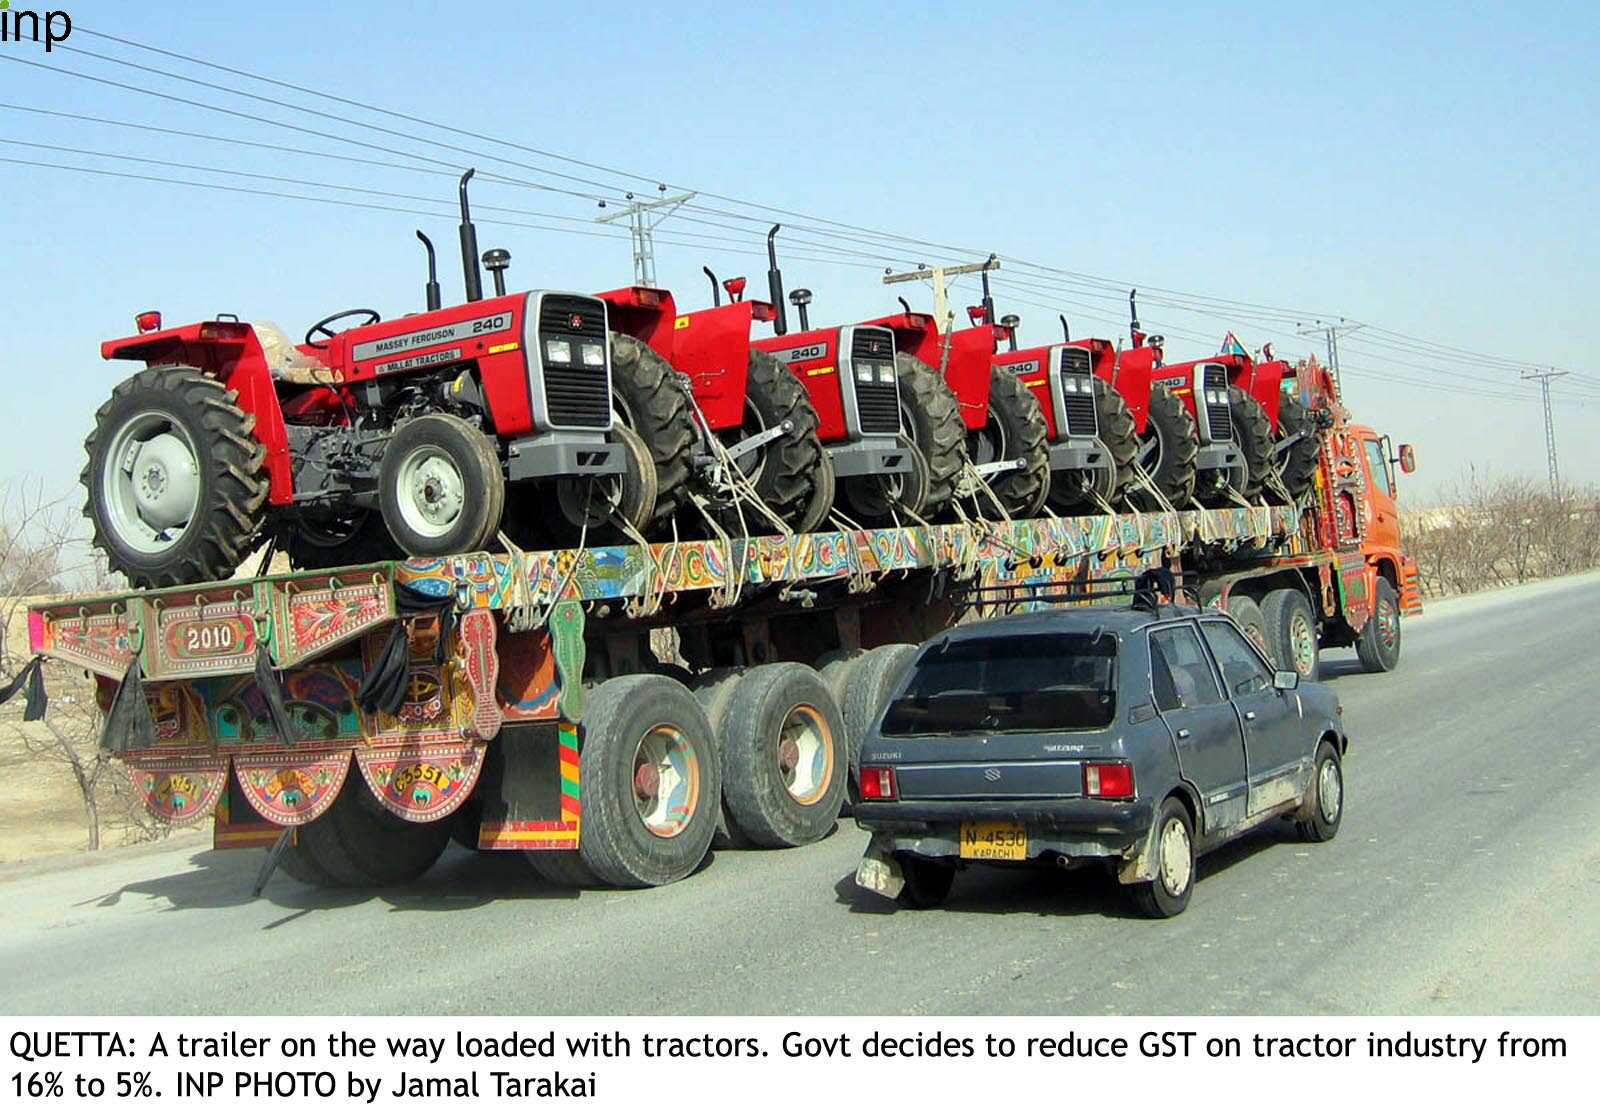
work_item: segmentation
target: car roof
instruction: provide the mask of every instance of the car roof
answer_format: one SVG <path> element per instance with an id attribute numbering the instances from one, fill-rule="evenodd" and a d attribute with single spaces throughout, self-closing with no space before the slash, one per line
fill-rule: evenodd
<path id="1" fill-rule="evenodd" d="M 929 641 L 1003 637 L 1023 637 L 1042 634 L 1091 633 L 1097 630 L 1120 635 L 1132 634 L 1154 624 L 1182 618 L 1222 616 L 1219 610 L 1177 605 L 1162 605 L 1158 611 L 1121 606 L 1081 606 L 1059 607 L 963 623 Z"/>

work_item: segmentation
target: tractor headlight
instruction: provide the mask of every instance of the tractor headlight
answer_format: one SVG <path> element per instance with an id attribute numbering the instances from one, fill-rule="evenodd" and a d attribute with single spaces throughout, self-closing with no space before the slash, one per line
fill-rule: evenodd
<path id="1" fill-rule="evenodd" d="M 1207 391 L 1205 397 L 1207 402 L 1214 405 L 1221 405 L 1227 402 L 1227 397 L 1223 392 L 1217 391 Z"/>
<path id="2" fill-rule="evenodd" d="M 895 371 L 893 366 L 888 364 L 879 365 L 878 374 L 878 379 L 880 384 L 893 384 L 895 381 Z"/>
<path id="3" fill-rule="evenodd" d="M 571 343 L 567 341 L 550 339 L 545 341 L 545 355 L 547 360 L 553 363 L 559 363 L 568 364 L 572 363 Z"/>
<path id="4" fill-rule="evenodd" d="M 588 367 L 603 367 L 605 363 L 605 353 L 603 347 L 596 343 L 585 343 L 580 346 L 580 352 L 582 363 Z"/>
<path id="5" fill-rule="evenodd" d="M 1080 377 L 1069 377 L 1064 382 L 1064 390 L 1068 393 L 1087 393 L 1091 390 L 1088 382 L 1084 379 Z"/>
<path id="6" fill-rule="evenodd" d="M 856 368 L 856 378 L 858 383 L 869 384 L 873 381 L 874 374 L 873 367 L 870 363 L 864 363 Z"/>

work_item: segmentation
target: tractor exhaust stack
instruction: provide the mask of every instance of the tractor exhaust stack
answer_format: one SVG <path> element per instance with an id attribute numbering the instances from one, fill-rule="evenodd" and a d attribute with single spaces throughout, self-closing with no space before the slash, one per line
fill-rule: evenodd
<path id="1" fill-rule="evenodd" d="M 1071 332 L 1068 320 L 1065 314 L 1058 315 L 1063 331 L 1063 337 L 1064 341 L 1071 342 Z"/>
<path id="2" fill-rule="evenodd" d="M 437 265 L 435 248 L 430 239 L 420 230 L 416 230 L 416 235 L 426 249 L 428 261 L 428 279 L 425 289 L 426 310 L 431 311 L 440 309 L 442 305 L 441 290 L 437 275 Z"/>
<path id="3" fill-rule="evenodd" d="M 1136 300 L 1137 288 L 1129 290 L 1130 320 L 1130 338 L 1132 347 L 1138 348 L 1143 345 L 1144 336 L 1138 316 Z"/>
<path id="4" fill-rule="evenodd" d="M 708 266 L 703 266 L 702 270 L 710 282 L 713 294 L 713 307 L 720 307 L 720 302 L 721 294 L 717 277 Z"/>
<path id="5" fill-rule="evenodd" d="M 481 301 L 483 296 L 475 227 L 471 220 L 468 199 L 468 183 L 475 173 L 475 169 L 468 169 L 461 177 L 459 187 L 460 224 L 459 229 L 466 301 L 471 302 Z"/>
<path id="6" fill-rule="evenodd" d="M 769 263 L 769 286 L 770 300 L 775 308 L 774 333 L 779 336 L 785 335 L 788 331 L 782 275 L 777 263 L 775 248 L 775 237 L 782 225 L 774 223 L 767 236 L 767 243 Z"/>

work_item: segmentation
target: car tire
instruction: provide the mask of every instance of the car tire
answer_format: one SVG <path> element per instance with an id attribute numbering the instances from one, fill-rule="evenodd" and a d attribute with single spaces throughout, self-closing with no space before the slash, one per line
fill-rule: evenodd
<path id="1" fill-rule="evenodd" d="M 902 907 L 913 909 L 926 909 L 939 906 L 946 900 L 952 887 L 956 871 L 955 863 L 943 860 L 935 860 L 908 854 L 898 854 L 898 860 L 905 884 L 895 901 Z"/>
<path id="2" fill-rule="evenodd" d="M 1279 588 L 1269 592 L 1262 600 L 1261 610 L 1264 617 L 1268 656 L 1280 670 L 1296 670 L 1304 680 L 1315 681 L 1319 672 L 1319 655 L 1315 617 L 1310 602 L 1301 591 L 1290 588 Z"/>
<path id="3" fill-rule="evenodd" d="M 1342 770 L 1342 760 L 1337 749 L 1330 740 L 1324 739 L 1318 746 L 1302 815 L 1296 821 L 1297 832 L 1302 840 L 1309 842 L 1327 842 L 1337 835 L 1342 821 L 1344 801 Z"/>
<path id="4" fill-rule="evenodd" d="M 1189 903 L 1196 875 L 1196 856 L 1194 846 L 1194 826 L 1187 807 L 1175 797 L 1169 797 L 1163 803 L 1152 833 L 1155 877 L 1132 885 L 1133 898 L 1141 911 L 1150 918 L 1170 918 L 1182 913 Z"/>
<path id="5" fill-rule="evenodd" d="M 1373 610 L 1356 641 L 1356 651 L 1362 667 L 1368 672 L 1377 673 L 1392 671 L 1399 663 L 1401 651 L 1401 632 L 1398 596 L 1394 587 L 1386 578 L 1378 577 Z"/>

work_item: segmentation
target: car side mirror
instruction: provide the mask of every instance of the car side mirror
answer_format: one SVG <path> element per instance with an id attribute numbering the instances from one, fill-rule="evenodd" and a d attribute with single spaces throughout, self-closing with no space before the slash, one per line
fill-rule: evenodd
<path id="1" fill-rule="evenodd" d="M 1298 672 L 1293 670 L 1279 670 L 1274 673 L 1273 682 L 1274 687 L 1280 691 L 1296 690 L 1299 684 L 1300 676 Z"/>

